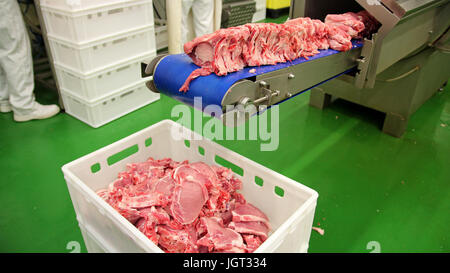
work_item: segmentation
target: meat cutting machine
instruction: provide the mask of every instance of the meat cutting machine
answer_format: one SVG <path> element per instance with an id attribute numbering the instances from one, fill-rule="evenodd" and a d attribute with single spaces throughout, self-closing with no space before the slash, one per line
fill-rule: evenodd
<path id="1" fill-rule="evenodd" d="M 243 70 L 223 76 L 211 75 L 197 78 L 191 82 L 189 92 L 183 93 L 178 90 L 192 71 L 198 68 L 186 54 L 164 55 L 158 56 L 145 66 L 144 76 L 154 76 L 147 84 L 149 90 L 162 93 L 194 107 L 195 98 L 202 98 L 202 111 L 209 113 L 207 105 L 215 105 L 222 109 L 220 116 L 226 124 L 231 117 L 235 125 L 249 117 L 241 112 L 249 105 L 271 107 L 306 91 L 312 90 L 310 104 L 319 108 L 325 107 L 333 97 L 338 97 L 387 113 L 383 131 L 395 136 L 401 136 L 405 130 L 409 116 L 445 83 L 450 76 L 449 34 L 450 18 L 450 0 L 349 0 L 341 1 L 319 0 L 291 0 L 290 18 L 307 17 L 323 20 L 327 14 L 335 14 L 364 9 L 377 19 L 382 25 L 378 32 L 363 41 L 354 41 L 352 50 L 343 52 L 327 49 L 308 59 L 300 58 L 291 62 L 259 67 L 248 67 Z"/>

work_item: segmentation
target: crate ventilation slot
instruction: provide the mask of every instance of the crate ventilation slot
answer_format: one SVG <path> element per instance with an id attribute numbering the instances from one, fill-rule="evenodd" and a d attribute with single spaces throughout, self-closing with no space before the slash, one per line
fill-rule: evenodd
<path id="1" fill-rule="evenodd" d="M 137 144 L 134 145 L 119 152 L 107 158 L 107 162 L 109 166 L 111 166 L 116 163 L 136 153 L 139 149 Z"/>
<path id="2" fill-rule="evenodd" d="M 224 167 L 229 168 L 235 173 L 241 176 L 245 175 L 244 174 L 244 170 L 240 167 L 221 157 L 217 155 L 215 157 L 215 162 Z"/>
<path id="3" fill-rule="evenodd" d="M 98 173 L 96 172 L 100 171 L 101 167 L 99 163 L 96 163 L 92 165 L 91 168 L 90 167 L 92 173 Z"/>

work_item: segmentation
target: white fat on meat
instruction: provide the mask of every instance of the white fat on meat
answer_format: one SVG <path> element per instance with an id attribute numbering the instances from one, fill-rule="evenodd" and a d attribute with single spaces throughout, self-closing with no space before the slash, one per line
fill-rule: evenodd
<path id="1" fill-rule="evenodd" d="M 233 230 L 222 226 L 221 218 L 213 217 L 208 218 L 204 217 L 200 219 L 201 224 L 205 226 L 207 231 L 206 235 L 197 241 L 198 245 L 206 246 L 211 250 L 215 250 L 220 252 L 224 252 L 231 251 L 236 252 L 237 249 L 244 249 L 244 245 L 243 240 L 240 234 Z"/>
<path id="2" fill-rule="evenodd" d="M 201 43 L 196 47 L 195 51 L 196 57 L 204 63 L 211 62 L 214 60 L 214 49 L 210 44 L 206 43 Z"/>
<path id="3" fill-rule="evenodd" d="M 235 222 L 263 222 L 270 228 L 269 224 L 269 220 L 267 216 L 260 210 L 256 207 L 248 203 L 243 204 L 239 203 L 238 202 L 235 206 L 234 210 L 232 210 L 232 221 Z"/>
<path id="4" fill-rule="evenodd" d="M 260 236 L 263 241 L 264 241 L 268 238 L 268 234 L 270 230 L 270 229 L 265 222 L 232 222 L 227 226 L 230 228 L 241 234 L 251 234 Z"/>

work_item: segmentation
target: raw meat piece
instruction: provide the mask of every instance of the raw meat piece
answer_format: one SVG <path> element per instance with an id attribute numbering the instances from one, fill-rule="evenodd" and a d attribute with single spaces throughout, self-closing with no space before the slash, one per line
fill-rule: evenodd
<path id="1" fill-rule="evenodd" d="M 202 162 L 196 162 L 191 164 L 187 161 L 177 162 L 167 158 L 160 160 L 150 158 L 144 162 L 126 165 L 126 171 L 118 174 L 118 178 L 105 189 L 97 191 L 98 195 L 141 231 L 148 238 L 166 252 L 251 252 L 256 249 L 258 244 L 267 238 L 267 233 L 263 233 L 259 236 L 246 233 L 241 234 L 226 226 L 231 225 L 233 218 L 232 212 L 237 208 L 238 216 L 235 220 L 266 220 L 256 208 L 250 207 L 250 212 L 245 210 L 248 206 L 244 196 L 237 191 L 242 188 L 242 182 L 234 176 L 232 170 L 222 167 L 210 166 Z M 247 231 L 253 227 L 244 228 L 237 225 L 237 229 Z M 247 236 L 246 242 L 244 245 L 243 236 Z M 257 223 L 261 222 L 254 221 L 245 223 Z"/>
<path id="2" fill-rule="evenodd" d="M 167 226 L 162 225 L 158 227 L 159 243 L 167 252 L 172 253 L 190 253 L 197 252 L 196 238 L 192 238 L 190 233 L 185 230 L 179 230 L 173 229 Z"/>
<path id="3" fill-rule="evenodd" d="M 227 211 L 220 213 L 219 216 L 221 217 L 222 221 L 225 224 L 223 225 L 228 225 L 232 220 L 232 214 L 231 210 L 227 210 Z"/>
<path id="4" fill-rule="evenodd" d="M 316 227 L 312 227 L 312 229 L 316 231 L 321 235 L 323 236 L 325 232 L 323 229 Z"/>
<path id="5" fill-rule="evenodd" d="M 259 236 L 245 234 L 245 235 L 242 236 L 247 247 L 246 248 L 248 252 L 254 252 L 263 242 L 260 238 Z"/>
<path id="6" fill-rule="evenodd" d="M 219 179 L 215 170 L 205 163 L 201 162 L 194 162 L 196 163 L 191 163 L 190 166 L 191 167 L 196 170 L 200 173 L 205 176 L 210 180 L 213 185 L 218 185 L 218 181 Z"/>
<path id="7" fill-rule="evenodd" d="M 208 192 L 205 186 L 212 183 L 206 177 L 194 169 L 187 165 L 182 165 L 175 169 L 173 176 L 178 185 L 175 187 L 171 207 L 171 211 L 174 218 L 182 224 L 191 224 L 198 216 L 203 206 L 209 198 Z"/>
<path id="8" fill-rule="evenodd" d="M 376 32 L 380 25 L 378 21 L 365 10 L 357 13 L 350 12 L 342 14 L 329 14 L 325 19 L 325 23 L 346 33 L 352 38 L 358 39 L 370 36 L 372 33 Z M 334 28 L 330 33 L 330 35 L 334 35 L 336 31 Z M 330 40 L 334 40 L 333 38 Z"/>
<path id="9" fill-rule="evenodd" d="M 219 178 L 221 185 L 222 188 L 231 193 L 242 188 L 242 183 L 239 179 L 235 179 L 233 176 L 233 172 L 229 169 L 222 167 L 217 167 L 213 166 Z"/>
<path id="10" fill-rule="evenodd" d="M 271 50 L 276 44 L 277 40 L 277 34 L 280 28 L 278 24 L 268 23 L 256 23 L 244 25 L 247 27 L 250 34 L 245 48 L 243 48 L 243 58 L 247 66 L 256 66 L 268 64 L 275 64 L 278 62 L 284 61 L 283 55 L 277 55 Z"/>
<path id="11" fill-rule="evenodd" d="M 326 17 L 325 23 L 319 20 L 314 20 L 310 18 L 296 18 L 288 21 L 283 24 L 263 23 L 254 23 L 226 29 L 221 29 L 213 33 L 196 38 L 184 45 L 184 50 L 200 68 L 192 72 L 180 89 L 183 92 L 187 92 L 191 81 L 200 76 L 204 76 L 214 73 L 220 76 L 242 69 L 247 66 L 271 65 L 294 60 L 300 57 L 307 58 L 316 54 L 322 49 L 330 48 L 341 51 L 346 51 L 352 48 L 351 39 L 365 37 L 376 31 L 379 26 L 378 22 L 364 10 L 358 13 L 349 12 L 342 14 L 331 14 Z"/>
<path id="12" fill-rule="evenodd" d="M 167 204 L 167 200 L 162 193 L 156 192 L 147 192 L 149 193 L 140 194 L 133 196 L 129 196 L 127 195 L 122 197 L 122 202 L 121 200 L 120 204 L 126 204 L 127 207 L 134 208 L 142 208 L 154 206 L 164 206 Z"/>
<path id="13" fill-rule="evenodd" d="M 134 223 L 141 218 L 141 215 L 140 215 L 138 210 L 130 208 L 124 207 L 120 207 L 117 205 L 112 205 L 112 207 L 116 210 L 125 218 L 130 222 L 134 224 Z"/>
<path id="14" fill-rule="evenodd" d="M 147 208 L 140 210 L 139 209 L 139 214 L 144 218 L 149 221 L 156 224 L 169 224 L 170 220 L 170 217 L 166 211 L 164 211 L 161 207 L 155 208 L 157 207 L 150 207 L 152 208 Z"/>
<path id="15" fill-rule="evenodd" d="M 200 68 L 193 71 L 186 80 L 185 82 L 180 89 L 180 91 L 187 92 L 189 89 L 189 85 L 191 81 L 200 76 L 207 76 L 211 74 L 212 73 L 211 68 L 207 67 L 205 68 Z"/>
<path id="16" fill-rule="evenodd" d="M 265 241 L 267 239 L 270 228 L 263 222 L 232 222 L 227 226 L 230 228 L 234 230 L 239 233 L 258 235 L 259 236 Z"/>
<path id="17" fill-rule="evenodd" d="M 200 185 L 204 190 L 205 195 L 208 195 L 207 186 L 211 184 L 212 182 L 204 175 L 200 173 L 195 169 L 189 165 L 181 165 L 174 170 L 173 175 L 173 179 L 177 182 L 175 183 L 181 184 L 186 181 L 194 182 Z"/>
<path id="18" fill-rule="evenodd" d="M 351 35 L 338 26 L 336 25 L 330 25 L 328 26 L 329 32 L 329 36 L 328 40 L 330 47 L 331 48 L 340 51 L 345 51 L 350 50 L 352 46 L 351 39 Z"/>
<path id="19" fill-rule="evenodd" d="M 257 221 L 264 222 L 268 227 L 269 225 L 269 220 L 265 214 L 260 210 L 254 206 L 248 203 L 244 204 L 237 203 L 234 210 L 232 210 L 232 221 L 235 222 L 252 222 Z"/>
<path id="20" fill-rule="evenodd" d="M 172 215 L 171 216 L 172 218 L 171 219 L 167 225 L 169 227 L 173 229 L 179 230 L 184 228 L 185 225 L 182 224 L 178 221 L 174 219 Z M 192 225 L 194 225 L 193 223 Z M 194 221 L 195 223 L 195 220 Z"/>
<path id="21" fill-rule="evenodd" d="M 326 16 L 325 20 L 325 24 L 332 25 L 334 25 L 348 33 L 352 38 L 357 38 L 361 32 L 365 29 L 365 27 L 362 16 L 352 12 L 347 12 L 349 13 L 339 14 L 330 14 Z"/>
<path id="22" fill-rule="evenodd" d="M 223 227 L 220 218 L 210 217 L 212 218 L 204 218 L 206 217 L 200 219 L 201 223 L 206 229 L 207 232 L 205 236 L 198 240 L 197 243 L 200 245 L 206 246 L 210 252 L 214 250 L 218 251 L 223 252 L 231 250 L 243 249 L 244 247 L 243 240 L 240 234 L 236 232 L 231 229 Z"/>
<path id="23" fill-rule="evenodd" d="M 117 191 L 124 188 L 128 187 L 128 186 L 133 184 L 133 182 L 131 176 L 132 175 L 121 173 L 119 174 L 119 178 L 115 181 L 109 184 L 108 189 L 108 191 Z"/>
<path id="24" fill-rule="evenodd" d="M 191 167 L 203 175 L 207 178 L 207 182 L 205 185 L 209 193 L 209 198 L 207 201 L 207 207 L 213 212 L 218 208 L 218 204 L 217 203 L 219 198 L 221 194 L 221 184 L 219 180 L 218 176 L 214 170 L 208 165 L 202 162 L 195 162 L 190 165 Z"/>
<path id="25" fill-rule="evenodd" d="M 243 195 L 239 193 L 235 192 L 231 194 L 231 197 L 237 202 L 235 203 L 245 204 L 247 203 Z"/>
<path id="26" fill-rule="evenodd" d="M 183 85 L 179 90 L 186 92 L 191 81 L 199 76 L 205 76 L 214 72 L 218 75 L 225 75 L 230 72 L 241 70 L 246 65 L 241 56 L 244 47 L 249 34 L 248 30 L 244 27 L 233 27 L 226 29 L 221 29 L 211 34 L 205 35 L 197 38 L 192 41 L 188 42 L 184 45 L 184 52 L 189 55 L 196 65 L 200 66 L 201 68 L 194 71 L 191 74 Z"/>
<path id="27" fill-rule="evenodd" d="M 369 37 L 371 34 L 376 32 L 381 25 L 374 17 L 367 12 L 367 11 L 364 10 L 357 13 L 359 15 L 363 22 L 365 26 L 365 29 L 360 33 L 360 37 Z"/>
<path id="28" fill-rule="evenodd" d="M 96 194 L 101 197 L 101 198 L 107 202 L 108 202 L 109 198 L 109 191 L 106 189 L 102 189 L 98 191 L 97 190 Z"/>
<path id="29" fill-rule="evenodd" d="M 159 240 L 159 236 L 156 232 L 156 223 L 152 222 L 150 219 L 146 218 L 142 218 L 135 224 L 139 231 L 140 231 L 155 244 L 158 245 Z"/>
<path id="30" fill-rule="evenodd" d="M 175 186 L 175 181 L 170 177 L 172 176 L 166 176 L 158 180 L 154 183 L 153 188 L 154 191 L 162 193 L 165 197 L 169 199 L 171 197 L 173 190 L 173 189 Z"/>
<path id="31" fill-rule="evenodd" d="M 171 211 L 174 218 L 182 224 L 190 224 L 198 217 L 201 210 L 207 199 L 204 194 L 204 191 L 199 183 L 189 181 L 185 181 L 180 185 L 176 186 L 173 195 L 173 201 L 171 207 Z"/>

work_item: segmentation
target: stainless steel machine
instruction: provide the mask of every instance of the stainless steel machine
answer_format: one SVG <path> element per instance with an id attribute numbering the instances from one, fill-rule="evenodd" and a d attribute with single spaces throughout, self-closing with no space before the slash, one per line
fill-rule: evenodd
<path id="1" fill-rule="evenodd" d="M 221 118 L 227 125 L 230 118 L 235 125 L 240 121 L 244 121 L 249 117 L 242 110 L 249 106 L 271 106 L 282 102 L 306 91 L 312 90 L 310 104 L 321 109 L 331 102 L 334 96 L 386 113 L 383 131 L 394 136 L 401 136 L 406 128 L 409 117 L 435 92 L 450 78 L 449 36 L 450 16 L 450 0 L 342 0 L 338 1 L 322 0 L 291 0 L 290 18 L 309 17 L 316 19 L 324 19 L 327 14 L 366 10 L 378 20 L 382 25 L 378 32 L 363 41 L 354 41 L 352 50 L 341 52 L 333 50 L 324 50 L 309 59 L 299 58 L 289 63 L 249 68 L 220 77 L 213 75 L 198 78 L 193 81 L 187 94 L 177 91 L 192 71 L 198 68 L 185 54 L 159 56 L 144 68 L 144 75 L 153 75 L 153 79 L 147 85 L 151 91 L 163 93 L 187 104 L 194 106 L 195 98 L 201 98 L 203 102 L 201 110 L 208 113 L 208 106 L 215 105 L 221 109 L 221 114 L 213 113 L 216 117 Z"/>
<path id="2" fill-rule="evenodd" d="M 290 18 L 307 17 L 322 19 L 328 14 L 356 10 L 363 8 L 376 18 L 382 25 L 378 32 L 369 39 L 365 39 L 360 55 L 356 60 L 358 64 L 356 73 L 343 75 L 311 90 L 310 105 L 321 109 L 329 104 L 333 97 L 339 98 L 383 112 L 386 116 L 383 127 L 384 132 L 397 137 L 402 136 L 406 129 L 410 116 L 441 87 L 446 83 L 450 76 L 450 45 L 449 41 L 450 11 L 449 1 L 445 0 L 355 0 L 338 1 L 316 0 L 291 0 Z"/>

